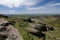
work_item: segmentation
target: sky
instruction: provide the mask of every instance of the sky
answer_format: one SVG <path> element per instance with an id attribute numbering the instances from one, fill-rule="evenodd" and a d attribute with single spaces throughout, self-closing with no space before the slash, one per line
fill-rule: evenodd
<path id="1" fill-rule="evenodd" d="M 60 14 L 60 0 L 0 0 L 0 14 Z"/>

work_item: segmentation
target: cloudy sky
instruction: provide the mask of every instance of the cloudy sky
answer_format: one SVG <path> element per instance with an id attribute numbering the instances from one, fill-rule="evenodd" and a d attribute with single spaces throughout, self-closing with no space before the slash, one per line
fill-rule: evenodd
<path id="1" fill-rule="evenodd" d="M 0 14 L 60 14 L 60 0 L 0 0 Z"/>

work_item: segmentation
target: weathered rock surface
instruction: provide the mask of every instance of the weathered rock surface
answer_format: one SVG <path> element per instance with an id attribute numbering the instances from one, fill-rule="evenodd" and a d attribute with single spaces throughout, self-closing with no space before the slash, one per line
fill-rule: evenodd
<path id="1" fill-rule="evenodd" d="M 20 35 L 19 31 L 10 24 L 9 23 L 9 22 L 3 19 L 0 19 L 0 31 L 1 29 L 0 34 L 0 40 L 23 40 L 22 36 Z M 2 26 L 2 24 L 3 24 L 3 25 Z M 4 31 L 4 29 L 5 29 L 5 30 Z"/>

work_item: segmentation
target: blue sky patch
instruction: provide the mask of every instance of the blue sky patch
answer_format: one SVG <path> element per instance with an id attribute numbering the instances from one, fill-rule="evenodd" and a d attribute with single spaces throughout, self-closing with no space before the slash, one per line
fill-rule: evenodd
<path id="1" fill-rule="evenodd" d="M 36 13 L 41 14 L 60 14 L 60 10 L 59 12 L 60 8 L 60 0 L 0 0 L 0 13 L 1 11 L 0 15 L 2 12 L 2 14 L 6 14 L 7 11 L 9 15 L 10 13 L 14 14 L 12 13 L 22 14 L 27 14 L 25 13 L 30 14 L 38 14 Z M 18 12 L 19 12 L 20 13 L 18 13 Z"/>

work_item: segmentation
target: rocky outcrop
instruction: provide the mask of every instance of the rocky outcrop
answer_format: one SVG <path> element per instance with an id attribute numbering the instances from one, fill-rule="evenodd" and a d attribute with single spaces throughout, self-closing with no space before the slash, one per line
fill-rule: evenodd
<path id="1" fill-rule="evenodd" d="M 45 40 L 46 34 L 44 33 L 50 30 L 51 31 L 55 30 L 54 29 L 54 28 L 50 26 L 47 26 L 47 24 L 38 22 L 39 23 L 33 22 L 35 23 L 29 23 L 29 27 L 25 29 L 28 31 L 26 32 L 30 32 L 29 33 L 34 35 L 40 38 L 41 38 L 42 36 L 43 40 Z"/>
<path id="2" fill-rule="evenodd" d="M 3 19 L 0 19 L 0 40 L 23 40 L 23 39 L 20 34 L 18 30 L 12 26 L 12 24 L 7 21 Z"/>

